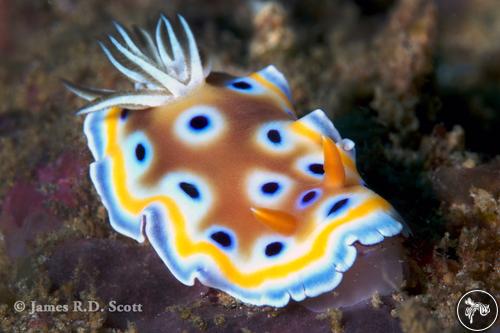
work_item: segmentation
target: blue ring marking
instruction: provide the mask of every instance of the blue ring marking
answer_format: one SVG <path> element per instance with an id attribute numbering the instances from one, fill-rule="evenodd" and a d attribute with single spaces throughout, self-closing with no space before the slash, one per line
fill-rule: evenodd
<path id="1" fill-rule="evenodd" d="M 146 156 L 146 151 L 144 146 L 142 143 L 138 143 L 135 148 L 135 152 L 136 158 L 139 162 L 143 162 Z"/>
<path id="2" fill-rule="evenodd" d="M 303 193 L 299 198 L 297 202 L 297 206 L 299 209 L 303 209 L 311 205 L 315 202 L 321 197 L 322 191 L 319 189 L 311 189 L 313 190 L 308 190 L 303 192 Z"/>
<path id="3" fill-rule="evenodd" d="M 210 124 L 210 119 L 205 115 L 195 115 L 189 122 L 189 126 L 196 131 L 201 131 L 208 127 Z"/>
<path id="4" fill-rule="evenodd" d="M 261 186 L 261 190 L 264 195 L 267 195 L 272 196 L 277 195 L 281 192 L 282 188 L 278 181 L 271 181 L 265 183 Z"/>
<path id="5" fill-rule="evenodd" d="M 266 149 L 273 151 L 280 152 L 285 152 L 289 151 L 292 147 L 292 141 L 288 133 L 284 128 L 284 122 L 280 121 L 271 121 L 261 126 L 257 131 L 257 140 L 258 144 Z"/>
<path id="6" fill-rule="evenodd" d="M 324 164 L 323 155 L 319 153 L 313 153 L 298 158 L 295 163 L 296 170 L 302 173 L 315 179 L 319 180 L 323 179 L 324 175 Z M 311 165 L 312 167 L 313 170 L 311 170 Z M 323 173 L 320 172 L 323 171 Z"/>
<path id="7" fill-rule="evenodd" d="M 226 83 L 226 87 L 231 90 L 235 91 L 242 94 L 257 95 L 261 95 L 265 94 L 267 90 L 255 80 L 248 77 L 241 77 L 230 81 Z"/>
<path id="8" fill-rule="evenodd" d="M 267 137 L 269 140 L 270 141 L 275 144 L 280 144 L 282 140 L 282 138 L 280 132 L 276 129 L 269 129 L 267 133 Z"/>
<path id="9" fill-rule="evenodd" d="M 284 249 L 284 244 L 281 242 L 278 241 L 270 243 L 265 247 L 265 253 L 267 257 L 273 257 L 277 256 L 281 253 L 282 253 Z"/>
<path id="10" fill-rule="evenodd" d="M 335 202 L 328 211 L 327 215 L 325 216 L 329 217 L 341 210 L 348 204 L 349 200 L 349 198 L 344 198 Z"/>
<path id="11" fill-rule="evenodd" d="M 223 117 L 217 108 L 212 106 L 198 105 L 185 110 L 175 121 L 174 126 L 174 131 L 181 140 L 189 144 L 201 144 L 206 143 L 218 136 L 224 128 L 224 121 Z"/>
<path id="12" fill-rule="evenodd" d="M 210 238 L 216 242 L 218 244 L 224 248 L 230 248 L 233 242 L 231 237 L 227 232 L 223 231 L 216 231 L 210 235 Z"/>
<path id="13" fill-rule="evenodd" d="M 324 167 L 323 163 L 310 163 L 307 168 L 312 174 L 317 175 L 324 175 L 325 171 L 324 172 Z"/>
<path id="14" fill-rule="evenodd" d="M 195 200 L 200 200 L 201 195 L 197 187 L 197 186 L 192 183 L 188 182 L 181 182 L 180 181 L 179 186 L 183 192 L 189 196 L 191 198 Z"/>
<path id="15" fill-rule="evenodd" d="M 246 181 L 248 194 L 251 201 L 257 206 L 265 206 L 275 204 L 281 201 L 290 190 L 293 185 L 292 180 L 286 175 L 269 171 L 257 170 L 249 173 Z M 278 186 L 275 192 L 270 191 L 269 193 L 264 190 L 267 185 L 275 182 Z M 269 190 L 274 190 L 274 188 L 269 188 Z"/>
<path id="16" fill-rule="evenodd" d="M 252 85 L 244 80 L 236 80 L 238 81 L 233 81 L 231 84 L 231 86 L 237 89 L 242 90 L 248 90 L 252 88 Z"/>
<path id="17" fill-rule="evenodd" d="M 234 232 L 230 229 L 226 227 L 218 225 L 212 225 L 205 233 L 206 237 L 210 239 L 215 245 L 226 252 L 235 250 L 237 246 L 237 237 Z M 217 234 L 223 237 L 227 236 L 228 240 L 229 240 L 229 244 L 224 244 L 219 241 L 212 236 Z M 222 236 L 223 233 L 226 236 Z"/>
<path id="18" fill-rule="evenodd" d="M 123 121 L 125 121 L 127 118 L 130 112 L 130 110 L 125 108 L 120 112 L 120 119 Z"/>
<path id="19" fill-rule="evenodd" d="M 136 177 L 142 174 L 151 163 L 153 159 L 153 149 L 147 136 L 142 131 L 136 131 L 126 137 L 120 145 L 120 149 L 124 152 L 125 160 L 125 165 L 128 177 Z"/>

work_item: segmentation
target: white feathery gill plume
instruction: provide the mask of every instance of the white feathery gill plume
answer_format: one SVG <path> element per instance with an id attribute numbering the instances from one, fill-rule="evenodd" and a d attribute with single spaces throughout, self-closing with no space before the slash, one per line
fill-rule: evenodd
<path id="1" fill-rule="evenodd" d="M 109 40 L 114 49 L 110 50 L 107 45 L 101 42 L 99 44 L 109 61 L 123 74 L 133 81 L 135 90 L 131 91 L 119 91 L 81 87 L 67 81 L 63 81 L 67 88 L 80 97 L 91 102 L 79 109 L 77 115 L 86 114 L 114 107 L 125 108 L 139 110 L 163 105 L 174 99 L 185 95 L 195 87 L 203 83 L 210 70 L 203 66 L 194 36 L 183 16 L 178 16 L 185 33 L 187 45 L 183 46 L 179 41 L 169 20 L 162 14 L 156 26 L 154 38 L 146 31 L 138 28 L 138 34 L 142 41 L 142 48 L 132 39 L 126 29 L 118 23 L 114 22 L 115 27 L 122 40 L 122 42 L 110 35 Z M 164 39 L 168 36 L 168 44 Z M 167 49 L 169 45 L 170 55 Z"/>

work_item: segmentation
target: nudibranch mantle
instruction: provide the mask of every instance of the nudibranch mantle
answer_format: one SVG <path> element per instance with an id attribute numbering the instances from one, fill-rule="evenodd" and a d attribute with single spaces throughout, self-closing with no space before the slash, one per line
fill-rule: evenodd
<path id="1" fill-rule="evenodd" d="M 355 241 L 369 246 L 401 233 L 403 226 L 390 204 L 365 186 L 356 168 L 354 142 L 342 137 L 322 110 L 316 110 L 299 119 L 295 115 L 289 87 L 285 77 L 272 65 L 244 78 L 210 72 L 202 62 L 191 30 L 183 18 L 178 17 L 184 32 L 182 40 L 178 39 L 169 21 L 162 15 L 153 36 L 141 29 L 142 45 L 135 42 L 121 25 L 114 23 L 122 41 L 110 36 L 110 45 L 100 44 L 106 56 L 116 68 L 135 83 L 135 89 L 128 92 L 83 88 L 66 82 L 68 89 L 91 102 L 78 111 L 86 115 L 84 131 L 95 161 L 90 166 L 91 178 L 108 212 L 112 227 L 120 233 L 142 242 L 147 239 L 176 278 L 186 285 L 193 285 L 196 279 L 206 285 L 220 289 L 245 302 L 257 305 L 285 306 L 291 299 L 300 301 L 335 289 L 356 259 Z"/>

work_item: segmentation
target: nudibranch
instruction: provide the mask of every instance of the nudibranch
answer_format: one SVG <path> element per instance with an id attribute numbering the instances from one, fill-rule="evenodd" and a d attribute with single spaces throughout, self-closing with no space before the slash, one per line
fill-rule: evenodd
<path id="1" fill-rule="evenodd" d="M 289 86 L 284 76 L 272 65 L 248 76 L 238 77 L 210 71 L 201 58 L 193 35 L 186 21 L 179 15 L 179 28 L 174 29 L 168 19 L 162 15 L 153 34 L 139 29 L 135 40 L 121 24 L 115 23 L 119 38 L 109 36 L 109 43 L 99 43 L 108 60 L 123 74 L 134 82 L 134 89 L 126 91 L 87 88 L 65 83 L 72 92 L 90 102 L 77 112 L 85 115 L 84 131 L 95 161 L 90 166 L 91 179 L 107 210 L 111 226 L 120 233 L 141 242 L 147 239 L 175 277 L 185 285 L 194 285 L 196 278 L 205 285 L 219 289 L 244 302 L 256 305 L 284 306 L 291 300 L 300 301 L 335 289 L 357 258 L 355 243 L 370 246 L 402 233 L 403 226 L 396 212 L 387 201 L 366 187 L 356 168 L 354 142 L 342 137 L 324 112 L 318 109 L 300 118 L 296 117 Z M 182 27 L 182 39 L 174 32 Z"/>

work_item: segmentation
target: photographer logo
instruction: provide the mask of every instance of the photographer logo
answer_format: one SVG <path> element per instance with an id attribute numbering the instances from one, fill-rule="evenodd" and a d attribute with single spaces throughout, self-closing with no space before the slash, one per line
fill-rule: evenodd
<path id="1" fill-rule="evenodd" d="M 498 316 L 498 305 L 495 298 L 489 293 L 483 290 L 476 289 L 467 292 L 461 297 L 457 305 L 457 317 L 462 326 L 472 331 L 483 331 L 491 327 L 495 322 Z"/>

